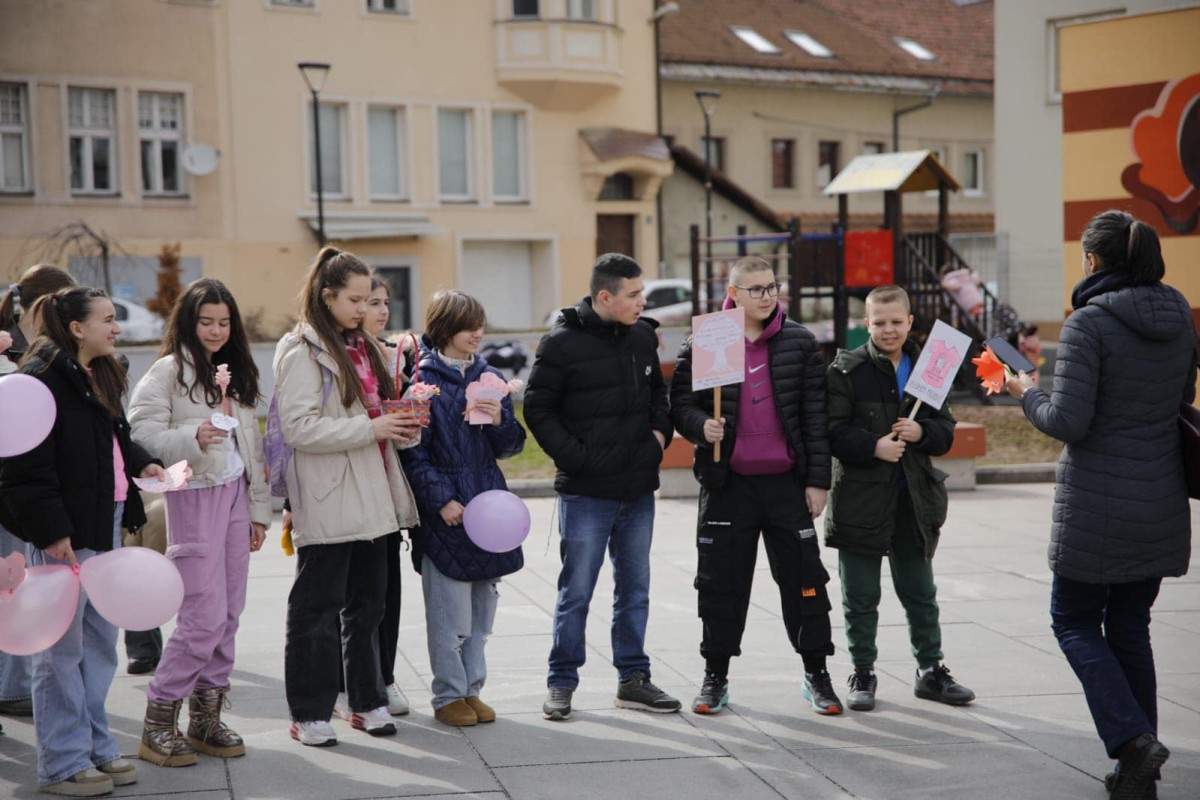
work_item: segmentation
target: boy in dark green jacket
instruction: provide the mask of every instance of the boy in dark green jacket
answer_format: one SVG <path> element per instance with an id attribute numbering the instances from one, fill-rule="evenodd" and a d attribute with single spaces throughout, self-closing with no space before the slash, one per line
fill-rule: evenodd
<path id="1" fill-rule="evenodd" d="M 913 321 L 908 294 L 898 285 L 875 288 L 866 299 L 869 343 L 838 354 L 827 371 L 828 411 L 834 477 L 825 518 L 825 540 L 828 547 L 838 548 L 846 633 L 855 671 L 850 675 L 847 703 L 851 710 L 873 710 L 877 680 L 874 670 L 882 558 L 887 555 L 896 592 L 907 613 L 912 651 L 918 663 L 914 692 L 916 696 L 959 706 L 974 700 L 974 693 L 956 682 L 943 664 L 938 606 L 931 562 L 948 509 L 944 474 L 933 467 L 929 456 L 945 454 L 952 444 L 955 422 L 947 407 L 937 410 L 923 404 L 913 420 L 907 417 L 915 401 L 902 392 L 921 349 L 907 339 Z"/>

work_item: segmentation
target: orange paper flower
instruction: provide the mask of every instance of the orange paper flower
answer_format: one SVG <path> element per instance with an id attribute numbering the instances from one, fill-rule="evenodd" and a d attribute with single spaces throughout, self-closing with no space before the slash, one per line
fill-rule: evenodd
<path id="1" fill-rule="evenodd" d="M 1006 372 L 1004 364 L 997 358 L 991 347 L 985 345 L 982 354 L 978 357 L 972 359 L 972 363 L 976 365 L 976 376 L 981 379 L 981 386 L 987 390 L 987 394 L 1000 393 L 1005 390 Z"/>

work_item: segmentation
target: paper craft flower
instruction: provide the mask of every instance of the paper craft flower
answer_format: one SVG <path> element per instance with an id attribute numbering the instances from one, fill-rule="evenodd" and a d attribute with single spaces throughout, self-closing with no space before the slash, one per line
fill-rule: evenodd
<path id="1" fill-rule="evenodd" d="M 981 378 L 981 386 L 987 390 L 986 394 L 1000 393 L 1005 390 L 1006 370 L 1004 365 L 997 357 L 990 346 L 985 345 L 983 351 L 979 357 L 972 359 L 972 363 L 976 365 L 976 377 Z"/>
<path id="2" fill-rule="evenodd" d="M 441 394 L 440 388 L 434 385 L 418 381 L 409 385 L 404 394 L 404 398 L 418 400 L 430 400 L 433 396 Z"/>
<path id="3" fill-rule="evenodd" d="M 216 369 L 215 381 L 222 391 L 222 395 L 225 395 L 231 379 L 231 375 L 227 364 L 219 364 Z"/>
<path id="4" fill-rule="evenodd" d="M 510 392 L 518 392 L 522 390 L 526 382 L 518 378 L 515 378 L 507 382 Z"/>

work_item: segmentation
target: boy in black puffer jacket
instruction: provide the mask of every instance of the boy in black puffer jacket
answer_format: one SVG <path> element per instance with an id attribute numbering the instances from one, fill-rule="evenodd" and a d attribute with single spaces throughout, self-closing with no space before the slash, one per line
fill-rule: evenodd
<path id="1" fill-rule="evenodd" d="M 956 682 L 943 665 L 939 613 L 931 562 L 948 509 L 944 474 L 933 468 L 930 457 L 946 453 L 952 445 L 955 422 L 946 405 L 941 410 L 923 406 L 912 420 L 907 417 L 913 401 L 906 402 L 903 388 L 920 355 L 920 348 L 907 339 L 913 321 L 908 294 L 899 286 L 877 287 L 865 298 L 870 341 L 857 349 L 840 352 L 828 369 L 828 405 L 831 447 L 834 458 L 833 481 L 825 523 L 825 544 L 838 549 L 847 639 L 855 670 L 849 678 L 848 706 L 853 710 L 873 710 L 877 680 L 874 670 L 882 557 L 888 557 L 893 583 L 907 614 L 912 651 L 918 663 L 914 693 L 919 697 L 959 706 L 974 700 L 974 693 Z"/>
<path id="2" fill-rule="evenodd" d="M 829 577 L 821 562 L 813 519 L 822 513 L 830 480 L 830 459 L 825 407 L 825 366 L 814 336 L 798 322 L 788 320 L 777 300 L 780 287 L 769 262 L 751 255 L 738 260 L 730 270 L 725 308 L 745 308 L 745 382 L 723 387 L 721 409 L 714 411 L 712 390 L 692 391 L 693 356 L 690 337 L 679 353 L 671 390 L 672 420 L 682 435 L 696 444 L 694 470 L 701 484 L 697 535 L 698 569 L 695 583 L 703 632 L 701 647 L 707 673 L 691 710 L 710 715 L 723 709 L 729 700 L 727 673 L 732 656 L 740 655 L 760 533 L 764 539 L 773 577 L 778 586 L 789 643 L 802 657 L 805 671 L 804 694 L 818 714 L 840 714 L 842 709 L 824 664 L 834 652 L 829 621 L 830 604 L 825 586 Z M 714 443 L 724 442 L 719 461 L 714 461 Z"/>

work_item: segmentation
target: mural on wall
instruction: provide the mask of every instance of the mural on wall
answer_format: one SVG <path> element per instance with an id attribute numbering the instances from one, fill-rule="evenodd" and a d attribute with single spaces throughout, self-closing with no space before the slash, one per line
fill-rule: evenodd
<path id="1" fill-rule="evenodd" d="M 1195 231 L 1200 220 L 1200 73 L 1165 84 L 1155 105 L 1137 114 L 1130 125 L 1133 150 L 1139 161 L 1127 166 L 1121 176 L 1122 185 L 1133 196 L 1150 202 L 1159 210 L 1165 223 L 1178 233 L 1185 234 Z"/>

